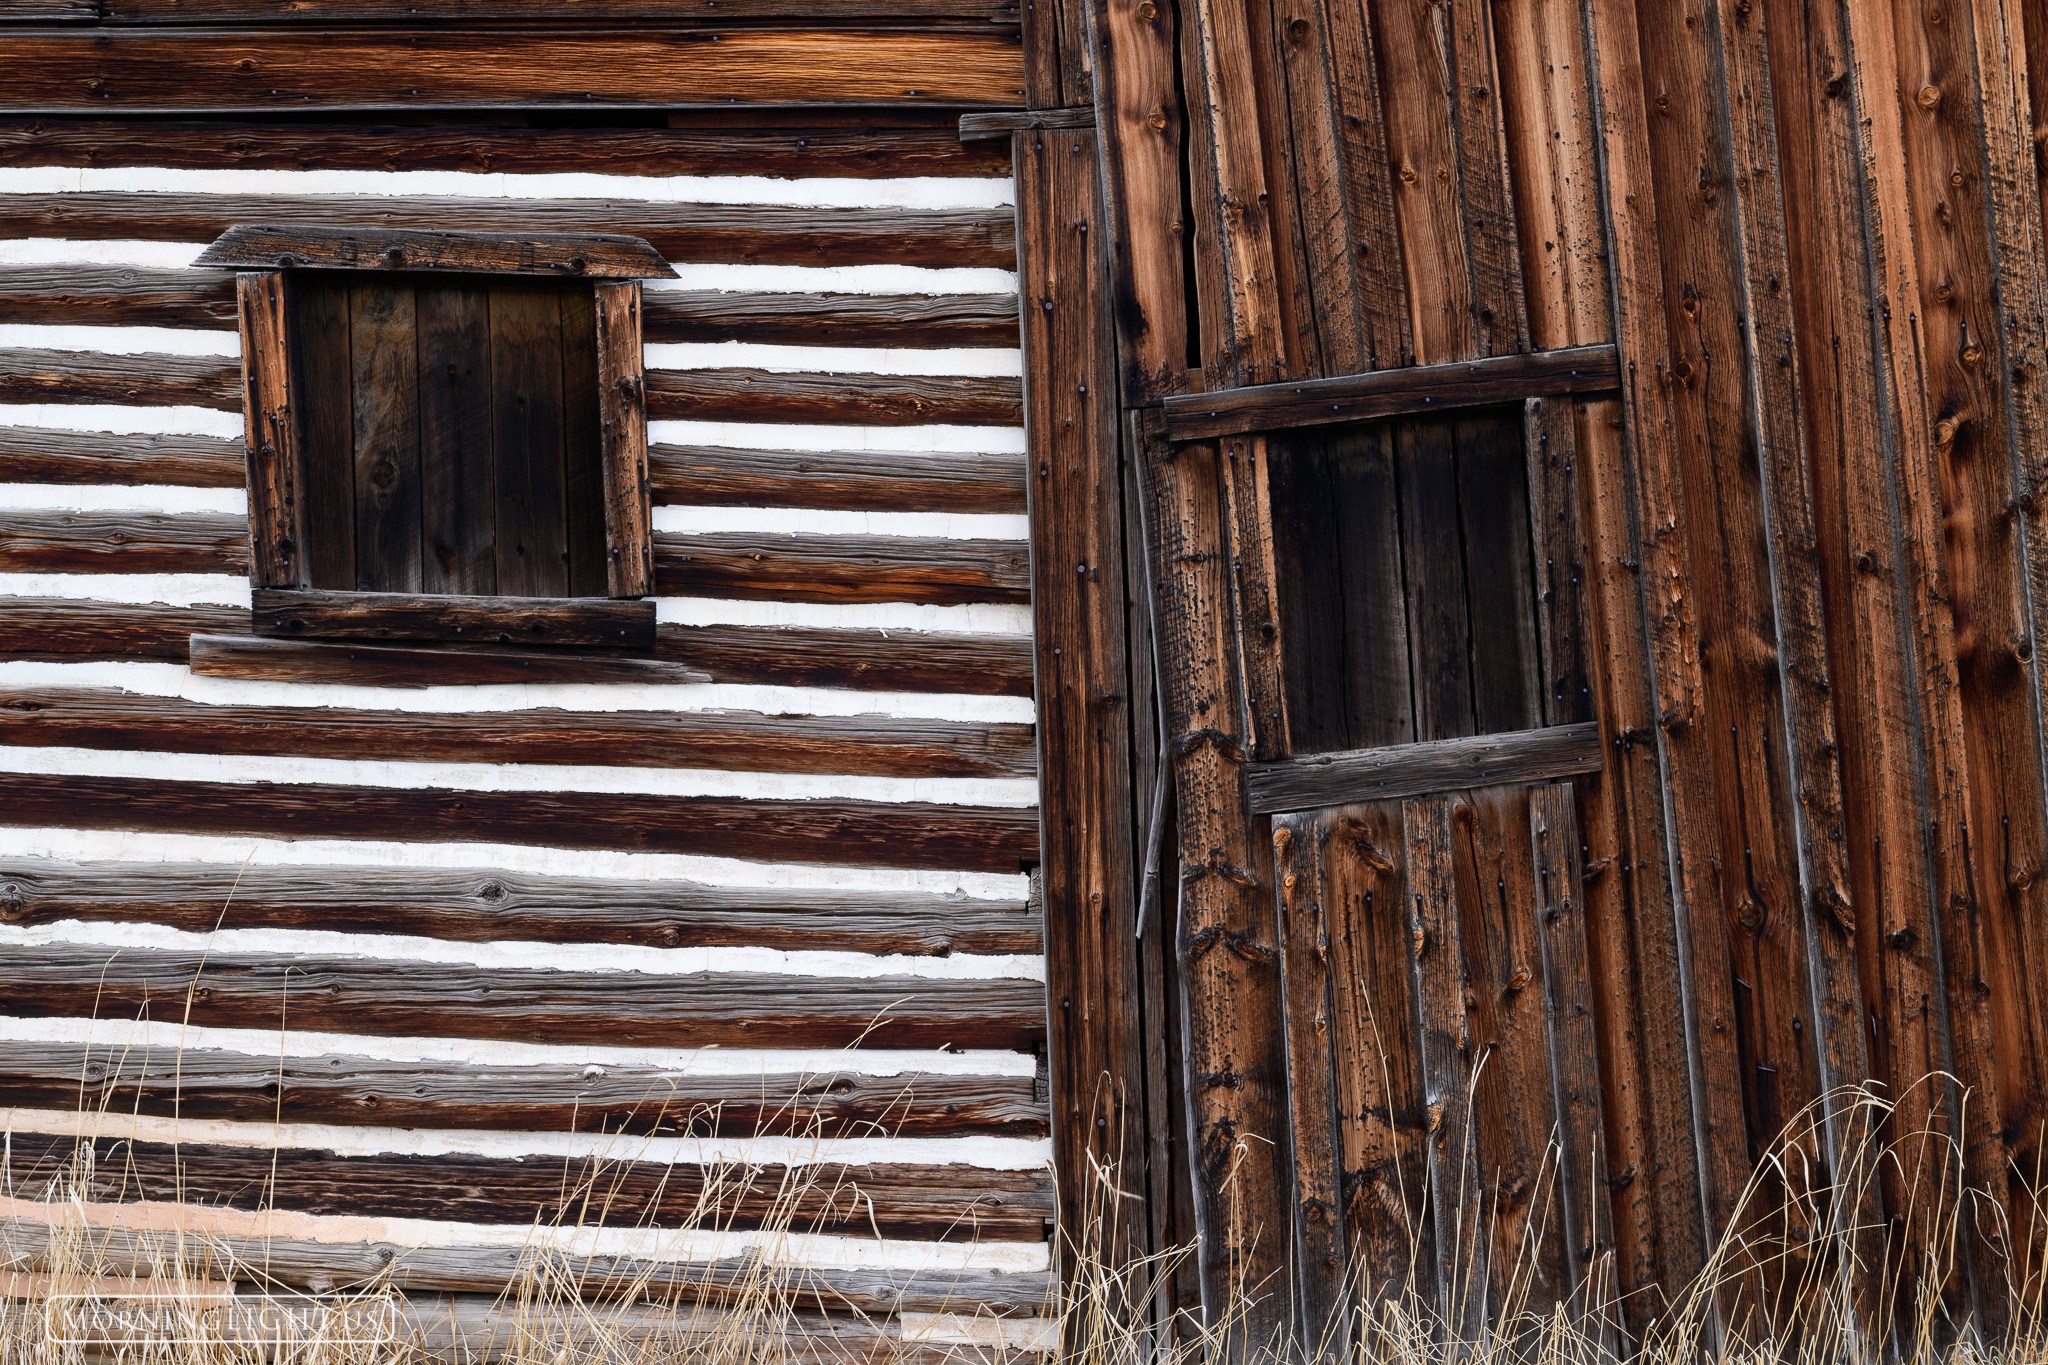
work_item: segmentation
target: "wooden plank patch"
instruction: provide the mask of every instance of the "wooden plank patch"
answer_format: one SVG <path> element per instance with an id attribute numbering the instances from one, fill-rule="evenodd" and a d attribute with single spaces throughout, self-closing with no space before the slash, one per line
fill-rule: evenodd
<path id="1" fill-rule="evenodd" d="M 1246 774 L 1253 812 L 1265 814 L 1429 794 L 1463 788 L 1578 776 L 1601 770 L 1603 753 L 1598 724 L 1587 723 L 1342 752 L 1310 755 L 1250 766 Z"/>

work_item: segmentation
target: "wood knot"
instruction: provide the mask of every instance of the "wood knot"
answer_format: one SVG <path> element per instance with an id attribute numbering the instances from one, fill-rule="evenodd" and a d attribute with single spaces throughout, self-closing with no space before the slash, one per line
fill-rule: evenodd
<path id="1" fill-rule="evenodd" d="M 1915 98 L 1917 103 L 1921 108 L 1931 111 L 1938 106 L 1942 98 L 1942 92 L 1937 86 L 1930 84 L 1919 89 Z"/>

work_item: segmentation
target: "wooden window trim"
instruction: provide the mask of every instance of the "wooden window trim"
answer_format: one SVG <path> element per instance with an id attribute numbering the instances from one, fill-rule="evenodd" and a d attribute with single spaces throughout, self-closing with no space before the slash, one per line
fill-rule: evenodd
<path id="1" fill-rule="evenodd" d="M 655 589 L 640 277 L 675 274 L 657 252 L 636 237 L 552 235 L 515 238 L 470 233 L 235 226 L 204 252 L 197 264 L 236 268 L 245 409 L 252 587 L 269 595 L 251 610 L 257 633 L 316 634 L 337 638 L 462 640 L 504 638 L 533 643 L 651 645 L 653 604 L 622 614 L 601 598 L 565 600 L 313 592 L 305 553 L 307 508 L 304 459 L 293 400 L 298 377 L 287 274 L 305 268 L 536 276 L 590 280 L 595 299 L 600 449 L 610 599 L 649 597 Z M 265 630 L 265 612 L 298 622 L 297 626 Z"/>

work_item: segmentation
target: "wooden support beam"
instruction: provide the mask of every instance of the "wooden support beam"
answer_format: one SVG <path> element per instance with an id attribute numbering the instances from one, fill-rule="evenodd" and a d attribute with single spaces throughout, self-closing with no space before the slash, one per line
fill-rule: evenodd
<path id="1" fill-rule="evenodd" d="M 1603 744 L 1598 724 L 1582 723 L 1516 732 L 1488 734 L 1354 751 L 1306 755 L 1248 767 L 1246 779 L 1252 811 L 1267 814 L 1432 794 L 1464 788 L 1546 780 L 1597 773 L 1602 768 Z"/>

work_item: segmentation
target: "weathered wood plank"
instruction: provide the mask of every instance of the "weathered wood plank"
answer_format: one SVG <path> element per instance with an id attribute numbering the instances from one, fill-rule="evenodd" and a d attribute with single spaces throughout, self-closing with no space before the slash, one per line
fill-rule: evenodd
<path id="1" fill-rule="evenodd" d="M 947 894 L 717 887 L 677 880 L 622 883 L 613 879 L 512 874 L 490 868 L 447 870 L 185 864 L 73 864 L 46 858 L 0 858 L 0 921 L 21 927 L 75 920 L 162 924 L 199 933 L 221 924 L 223 906 L 233 906 L 232 924 L 245 927 L 385 933 L 453 940 L 610 943 L 651 947 L 761 946 L 793 951 L 825 949 L 945 957 L 955 953 L 1038 954 L 1043 946 L 1039 915 L 1032 905 Z"/>
<path id="2" fill-rule="evenodd" d="M 780 177 L 1004 176 L 1010 169 L 1008 146 L 959 142 L 953 110 L 754 109 L 669 112 L 667 128 L 520 128 L 453 123 L 441 126 L 200 121 L 128 121 L 88 118 L 0 120 L 0 151 L 11 166 L 155 166 L 187 168 L 441 170 L 543 173 L 570 171 L 622 175 L 729 174 L 735 158 L 744 158 L 757 174 Z"/>
<path id="3" fill-rule="evenodd" d="M 259 270 L 303 268 L 541 276 L 547 278 L 630 279 L 674 275 L 674 271 L 649 244 L 635 237 L 601 234 L 524 234 L 517 237 L 486 233 L 411 229 L 246 225 L 231 227 L 193 260 L 193 266 Z"/>
<path id="4" fill-rule="evenodd" d="M 1455 426 L 1446 416 L 1397 424 L 1393 434 L 1401 527 L 1401 578 L 1371 587 L 1401 598 L 1406 617 L 1410 687 L 1415 709 L 1415 736 L 1420 741 L 1441 740 L 1478 733 L 1475 709 L 1479 670 L 1493 662 L 1476 656 L 1471 632 L 1470 591 L 1462 543 Z"/>
<path id="5" fill-rule="evenodd" d="M 238 325 L 234 280 L 223 276 L 196 275 L 188 270 L 77 264 L 0 266 L 0 323 L 89 323 L 101 325 L 161 326 L 228 330 Z"/>
<path id="6" fill-rule="evenodd" d="M 327 225 L 343 220 L 360 226 L 504 232 L 615 232 L 641 237 L 666 257 L 691 261 L 814 265 L 879 262 L 945 267 L 976 266 L 1015 267 L 1013 216 L 1006 211 L 821 209 L 768 206 L 716 206 L 593 199 L 497 200 L 449 197 L 254 196 L 83 192 L 10 196 L 0 207 L 0 229 L 11 236 L 209 242 L 236 223 Z"/>
<path id="7" fill-rule="evenodd" d="M 295 0 L 121 0 L 107 5 L 102 20 L 111 24 L 311 24 L 545 21 L 561 20 L 563 11 L 539 0 L 318 0 L 301 5 Z M 802 20 L 818 23 L 873 19 L 920 23 L 956 20 L 1015 24 L 1015 7 L 1006 0 L 721 0 L 711 20 Z M 579 22 L 597 24 L 646 21 L 687 22 L 695 16 L 654 0 L 580 0 L 574 15 Z"/>
<path id="8" fill-rule="evenodd" d="M 906 1238 L 1005 1242 L 1039 1240 L 1051 1205 L 1048 1174 L 938 1165 L 762 1166 L 743 1177 L 715 1165 L 531 1157 L 520 1162 L 457 1154 L 418 1157 L 388 1154 L 348 1156 L 318 1150 L 136 1141 L 95 1138 L 94 1202 L 173 1201 L 251 1210 L 266 1207 L 324 1216 L 421 1217 L 462 1222 L 664 1227 L 713 1226 L 746 1229 L 769 1225 L 781 1205 L 806 1228 Z M 70 1137 L 25 1132 L 16 1124 L 7 1165 L 15 1187 L 32 1189 L 63 1177 L 83 1141 Z"/>
<path id="9" fill-rule="evenodd" d="M 1247 767 L 1246 784 L 1252 810 L 1261 814 L 1417 796 L 1470 787 L 1534 781 L 1598 772 L 1603 762 L 1603 744 L 1597 724 L 1579 724 L 1420 742 L 1364 750 L 1299 756 Z"/>
<path id="10" fill-rule="evenodd" d="M 937 424 L 1014 426 L 1023 424 L 1022 382 L 1013 378 L 796 373 L 737 368 L 686 371 L 654 370 L 647 374 L 647 409 L 651 418 L 894 426 Z"/>
<path id="11" fill-rule="evenodd" d="M 598 410 L 606 555 L 606 591 L 613 598 L 641 597 L 653 591 L 656 569 L 651 525 L 647 422 L 651 412 L 650 389 L 643 372 L 640 309 L 641 289 L 637 282 L 605 282 L 594 286 Z"/>
<path id="12" fill-rule="evenodd" d="M 236 361 L 208 357 L 149 354 L 127 355 L 17 347 L 5 349 L 6 367 L 0 370 L 0 402 L 34 404 L 54 403 L 113 404 L 145 406 L 190 405 L 238 412 L 243 407 L 241 373 Z"/>
<path id="13" fill-rule="evenodd" d="M 838 1070 L 736 1077 L 693 1076 L 675 1068 L 620 1064 L 508 1066 L 392 1061 L 346 1055 L 283 1057 L 190 1048 L 161 1050 L 55 1043 L 11 1044 L 0 1059 L 0 1101 L 17 1108 L 88 1109 L 273 1123 L 364 1123 L 402 1127 L 740 1136 L 798 1134 L 822 1137 L 999 1135 L 1042 1136 L 1046 1130 L 1046 1105 L 1035 1098 L 1033 1077 L 874 1075 Z"/>
<path id="14" fill-rule="evenodd" d="M 600 383 L 597 307 L 594 291 L 571 289 L 561 291 L 558 302 L 562 344 L 560 378 L 562 410 L 563 492 L 567 593 L 580 596 L 608 596 L 611 576 L 608 491 L 602 460 L 605 438 Z M 569 452 L 582 452 L 586 462 L 595 457 L 599 468 L 576 468 Z"/>
<path id="15" fill-rule="evenodd" d="M 421 591 L 430 594 L 494 594 L 499 591 L 496 572 L 496 500 L 489 295 L 482 282 L 444 283 L 423 281 L 416 290 L 421 531 Z"/>
<path id="16" fill-rule="evenodd" d="M 245 452 L 241 442 L 208 437 L 135 434 L 123 435 L 20 426 L 0 427 L 0 462 L 12 478 L 25 482 L 77 485 L 158 485 L 219 488 L 244 487 Z"/>
<path id="17" fill-rule="evenodd" d="M 208 676 L 285 681 L 325 682 L 397 688 L 546 682 L 677 684 L 710 681 L 710 675 L 678 661 L 608 654 L 540 653 L 484 647 L 445 649 L 415 644 L 393 646 L 331 643 L 193 632 L 185 651 L 193 672 Z M 235 625 L 247 630 L 248 616 L 237 612 Z"/>
<path id="18" fill-rule="evenodd" d="M 194 633 L 247 632 L 248 612 L 243 608 L 207 606 L 183 607 L 99 603 L 66 598 L 0 597 L 0 658 L 69 661 L 85 659 L 162 659 L 184 662 L 189 637 Z"/>
<path id="19" fill-rule="evenodd" d="M 648 292 L 643 301 L 643 330 L 649 343 L 731 341 L 774 344 L 913 348 L 1014 347 L 1019 344 L 1018 298 L 1007 294 L 933 295 L 872 295 L 829 293 L 761 293 L 662 289 Z M 0 271 L 0 291 L 5 289 L 5 273 Z M 0 318 L 9 306 L 0 301 Z"/>
<path id="20" fill-rule="evenodd" d="M 81 513 L 28 511 L 0 513 L 0 568 L 21 572 L 245 573 L 248 568 L 248 522 L 244 517 L 137 513 Z"/>
<path id="21" fill-rule="evenodd" d="M 611 601 L 605 599 L 257 590 L 252 595 L 252 627 L 258 635 L 285 638 L 321 638 L 477 642 L 522 645 L 598 646 L 650 648 L 656 639 L 655 606 L 651 600 Z"/>
<path id="22" fill-rule="evenodd" d="M 636 108 L 788 102 L 874 104 L 1022 105 L 1023 70 L 1015 34 L 994 30 L 657 29 L 641 26 L 604 32 L 550 30 L 544 36 L 440 27 L 395 37 L 372 29 L 341 35 L 309 30 L 241 31 L 230 37 L 207 31 L 152 30 L 16 33 L 0 39 L 0 109 L 22 113 L 77 111 L 237 112 L 285 109 Z"/>
<path id="23" fill-rule="evenodd" d="M 535 969 L 507 970 L 304 954 L 277 956 L 56 945 L 11 951 L 0 994 L 14 1015 L 177 1018 L 202 1027 L 274 1028 L 284 1007 L 294 1028 L 379 1036 L 438 1036 L 665 1047 L 941 1047 L 1028 1050 L 1045 1032 L 1044 987 L 1030 980 L 951 980 L 910 977 L 839 978 L 740 973 L 661 975 Z"/>
<path id="24" fill-rule="evenodd" d="M 1018 513 L 1025 511 L 1027 457 L 1021 455 L 916 453 L 767 451 L 741 448 L 653 446 L 649 452 L 653 494 L 660 501 L 702 506 L 791 507 L 846 510 Z"/>
<path id="25" fill-rule="evenodd" d="M 422 453 L 419 414 L 417 295 L 412 282 L 403 279 L 349 284 L 352 433 L 355 446 L 356 589 L 416 593 L 424 590 Z"/>
<path id="26" fill-rule="evenodd" d="M 532 282 L 493 281 L 489 293 L 491 367 L 489 376 L 495 511 L 493 550 L 498 593 L 532 597 L 567 597 L 571 586 L 567 484 L 588 479 L 593 451 L 568 449 L 564 405 L 565 352 L 563 330 L 563 294 L 571 291 Z"/>
<path id="27" fill-rule="evenodd" d="M 1595 344 L 1475 360 L 1462 360 L 1295 382 L 1261 384 L 1204 393 L 1170 396 L 1160 401 L 1172 441 L 1194 440 L 1252 431 L 1264 431 L 1428 413 L 1542 397 L 1611 393 L 1620 386 L 1617 352 L 1611 344 Z"/>
<path id="28" fill-rule="evenodd" d="M 1543 668 L 1537 621 L 1538 598 L 1531 532 L 1527 457 L 1521 409 L 1466 418 L 1454 424 L 1457 459 L 1457 513 L 1462 542 L 1474 674 L 1472 704 L 1476 734 L 1516 731 L 1544 725 Z"/>
<path id="29" fill-rule="evenodd" d="M 1410 636 L 1405 603 L 1393 587 L 1402 581 L 1400 503 L 1394 432 L 1389 425 L 1331 434 L 1329 445 L 1331 505 L 1342 529 L 1335 551 L 1341 675 L 1337 682 L 1349 749 L 1405 743 L 1417 738 L 1413 693 L 1409 677 Z"/>
<path id="30" fill-rule="evenodd" d="M 311 489 L 306 483 L 299 422 L 293 408 L 294 338 L 284 282 L 279 275 L 248 273 L 236 276 L 240 323 L 242 386 L 244 390 L 246 486 L 248 490 L 247 551 L 251 580 L 262 586 L 284 588 L 303 586 L 311 580 L 307 539 L 311 521 Z"/>
<path id="31" fill-rule="evenodd" d="M 417 713 L 338 708 L 219 706 L 100 688 L 0 688 L 0 743 L 116 749 L 487 762 L 519 762 L 957 777 L 1029 777 L 1033 772 L 1032 727 L 889 718 L 774 716 L 735 710 L 696 712 L 609 711 L 581 713 L 550 708 L 508 713 Z"/>
<path id="32" fill-rule="evenodd" d="M 547 847 L 620 849 L 790 861 L 1013 873 L 1037 859 L 1037 814 L 1030 809 L 834 800 L 804 801 L 397 789 L 307 784 L 220 783 L 22 774 L 9 778 L 10 813 L 21 822 L 73 828 L 245 834 L 292 838 L 346 838 L 534 844 Z"/>
<path id="33" fill-rule="evenodd" d="M 1031 643 L 1028 636 L 832 628 L 662 625 L 659 630 L 657 656 L 683 661 L 719 682 L 770 682 L 798 686 L 827 686 L 899 691 L 1031 696 Z"/>
<path id="34" fill-rule="evenodd" d="M 306 572 L 300 587 L 354 591 L 358 583 L 356 552 L 357 519 L 353 331 L 348 285 L 336 277 L 300 276 L 286 278 L 284 285 L 293 323 L 297 365 L 294 370 L 295 408 L 300 444 L 300 471 L 307 508 Z"/>
<path id="35" fill-rule="evenodd" d="M 664 533 L 656 535 L 656 589 L 661 595 L 828 602 L 1021 603 L 1030 601 L 1028 550 L 1023 542 L 794 533 L 780 536 L 717 532 L 687 535 Z"/>

